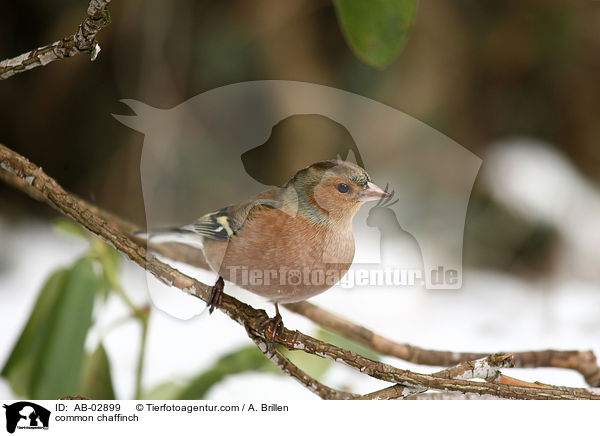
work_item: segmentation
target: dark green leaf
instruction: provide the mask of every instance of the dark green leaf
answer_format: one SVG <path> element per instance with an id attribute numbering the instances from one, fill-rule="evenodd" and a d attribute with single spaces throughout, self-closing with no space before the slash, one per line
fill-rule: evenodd
<path id="1" fill-rule="evenodd" d="M 20 397 L 32 397 L 32 382 L 36 363 L 47 333 L 49 329 L 49 324 L 70 272 L 66 269 L 60 269 L 53 273 L 45 283 L 27 323 L 9 357 L 1 373 L 9 382 L 14 392 Z"/>
<path id="2" fill-rule="evenodd" d="M 81 258 L 70 271 L 59 299 L 49 321 L 47 330 L 39 333 L 45 335 L 40 351 L 36 357 L 34 376 L 32 382 L 32 399 L 55 399 L 70 395 L 77 395 L 85 353 L 84 345 L 88 330 L 92 322 L 92 312 L 95 296 L 101 287 L 101 279 L 95 272 L 93 266 L 93 260 L 86 258 Z"/>
<path id="3" fill-rule="evenodd" d="M 413 22 L 418 0 L 333 0 L 336 10 L 341 29 L 349 45 L 357 57 L 369 65 L 382 69 L 389 65 L 402 50 L 405 44 Z"/>
<path id="4" fill-rule="evenodd" d="M 199 399 L 203 398 L 209 389 L 229 375 L 236 374 L 248 371 L 275 371 L 276 367 L 266 358 L 256 346 L 248 346 L 223 357 L 216 362 L 213 367 L 194 378 L 186 388 L 181 391 L 177 399 Z"/>
<path id="5" fill-rule="evenodd" d="M 104 347 L 101 342 L 94 353 L 87 357 L 83 370 L 82 377 L 81 386 L 79 390 L 79 395 L 94 400 L 115 400 L 115 395 L 112 380 L 109 359 Z"/>

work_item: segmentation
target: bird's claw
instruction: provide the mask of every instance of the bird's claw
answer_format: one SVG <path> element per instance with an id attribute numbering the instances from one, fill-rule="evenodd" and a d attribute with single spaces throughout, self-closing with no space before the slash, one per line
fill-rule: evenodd
<path id="1" fill-rule="evenodd" d="M 275 339 L 282 335 L 284 330 L 284 325 L 281 316 L 278 311 L 275 316 L 266 320 L 261 324 L 261 328 L 264 332 L 265 336 L 268 340 L 267 352 L 271 352 Z M 269 325 L 272 325 L 271 329 L 268 329 Z M 269 330 L 271 330 L 271 334 L 269 334 Z"/>
<path id="2" fill-rule="evenodd" d="M 222 277 L 219 277 L 216 282 L 214 286 L 212 287 L 211 296 L 207 304 L 210 315 L 217 308 L 219 307 L 222 301 L 223 292 L 224 286 L 224 281 Z"/>

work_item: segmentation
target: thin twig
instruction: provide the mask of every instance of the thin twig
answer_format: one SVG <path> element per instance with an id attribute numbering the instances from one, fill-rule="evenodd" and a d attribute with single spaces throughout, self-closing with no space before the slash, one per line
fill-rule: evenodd
<path id="1" fill-rule="evenodd" d="M 547 385 L 530 383 L 503 375 L 499 370 L 503 368 L 510 368 L 514 367 L 514 356 L 510 353 L 498 353 L 479 359 L 460 363 L 454 366 L 432 374 L 434 376 L 458 380 L 469 380 L 477 378 L 486 380 L 487 382 L 505 384 L 516 386 L 551 389 L 556 387 Z M 374 399 L 378 400 L 387 399 L 408 399 L 417 395 L 427 392 L 428 388 L 411 388 L 400 385 L 395 385 L 362 396 L 356 399 L 370 400 Z M 491 397 L 496 398 L 501 398 L 491 394 L 486 394 Z"/>
<path id="2" fill-rule="evenodd" d="M 492 353 L 455 352 L 424 349 L 409 344 L 397 343 L 353 322 L 307 302 L 285 304 L 286 308 L 311 320 L 319 325 L 365 345 L 381 354 L 396 357 L 416 364 L 447 367 L 463 362 L 484 358 Z M 585 351 L 571 350 L 543 350 L 539 351 L 511 352 L 514 357 L 514 368 L 555 367 L 576 370 L 582 375 L 590 386 L 600 386 L 600 369 L 595 354 L 590 350 Z"/>
<path id="3" fill-rule="evenodd" d="M 276 347 L 272 347 L 269 352 L 268 342 L 261 338 L 248 331 L 249 336 L 263 353 L 283 372 L 291 376 L 308 389 L 323 399 L 332 400 L 341 400 L 352 399 L 359 396 L 358 395 L 346 392 L 336 390 L 321 383 L 317 380 L 307 374 L 295 365 L 279 351 Z"/>
<path id="4" fill-rule="evenodd" d="M 153 274 L 160 280 L 206 302 L 210 299 L 211 287 L 188 276 L 162 262 L 148 252 L 145 247 L 137 244 L 126 234 L 122 233 L 113 222 L 108 221 L 99 214 L 93 212 L 98 208 L 89 208 L 75 197 L 67 192 L 53 179 L 47 175 L 37 166 L 15 152 L 0 144 L 0 172 L 11 173 L 15 177 L 2 177 L 10 183 L 17 178 L 24 181 L 12 184 L 17 188 L 29 193 L 65 214 L 93 233 L 103 238 L 120 252 Z M 344 364 L 370 376 L 382 380 L 413 388 L 493 395 L 504 398 L 527 399 L 600 399 L 600 394 L 585 390 L 561 387 L 547 389 L 543 388 L 517 386 L 488 382 L 478 382 L 467 380 L 457 380 L 431 375 L 421 374 L 396 368 L 391 365 L 369 359 L 352 351 L 328 344 L 299 332 L 283 328 L 281 333 L 274 340 L 289 349 L 300 350 Z M 244 327 L 251 337 L 259 338 L 263 342 L 270 340 L 263 326 L 268 317 L 265 311 L 256 309 L 228 295 L 224 295 L 219 310 Z"/>
<path id="5" fill-rule="evenodd" d="M 432 375 L 440 377 L 462 380 L 467 380 L 475 378 L 481 378 L 493 383 L 498 383 L 501 375 L 499 369 L 505 367 L 511 367 L 515 364 L 511 354 L 503 354 L 501 355 L 493 355 L 480 359 L 472 361 L 462 362 L 455 366 L 432 374 Z M 407 399 L 426 392 L 428 388 L 410 388 L 400 385 L 394 385 L 369 394 L 363 395 L 360 399 L 370 400 L 375 399 L 379 400 L 386 399 Z M 496 398 L 493 394 L 489 394 Z"/>
<path id="6" fill-rule="evenodd" d="M 51 44 L 41 47 L 20 55 L 11 59 L 7 59 L 0 62 L 0 80 L 5 79 L 22 72 L 30 70 L 39 66 L 44 66 L 56 60 L 74 56 L 83 52 L 89 53 L 91 61 L 95 60 L 100 51 L 100 47 L 96 40 L 96 35 L 99 31 L 110 23 L 110 17 L 107 7 L 111 0 L 90 0 L 88 5 L 86 17 L 80 25 L 75 33 Z"/>
<path id="7" fill-rule="evenodd" d="M 490 395 L 465 394 L 456 392 L 438 392 L 432 391 L 430 392 L 416 394 L 404 399 L 407 400 L 500 400 L 503 399 Z"/>

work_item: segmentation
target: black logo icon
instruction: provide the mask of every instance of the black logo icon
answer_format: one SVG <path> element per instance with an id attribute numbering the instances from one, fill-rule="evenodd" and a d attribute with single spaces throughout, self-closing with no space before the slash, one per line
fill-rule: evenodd
<path id="1" fill-rule="evenodd" d="M 6 410 L 6 428 L 9 433 L 14 433 L 16 428 L 23 429 L 48 429 L 50 416 L 51 412 L 43 407 L 31 402 L 22 401 L 7 405 L 2 405 Z"/>

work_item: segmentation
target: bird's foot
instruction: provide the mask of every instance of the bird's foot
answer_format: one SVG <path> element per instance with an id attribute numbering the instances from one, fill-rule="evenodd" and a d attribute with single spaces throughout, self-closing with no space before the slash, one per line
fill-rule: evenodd
<path id="1" fill-rule="evenodd" d="M 212 286 L 211 296 L 207 304 L 209 308 L 209 312 L 211 315 L 213 311 L 220 306 L 222 300 L 224 285 L 224 280 L 220 275 L 213 287 Z"/>
<path id="2" fill-rule="evenodd" d="M 283 334 L 284 326 L 281 316 L 277 308 L 276 315 L 272 318 L 268 319 L 260 325 L 264 332 L 268 340 L 267 352 L 271 352 L 274 343 L 276 338 Z"/>

